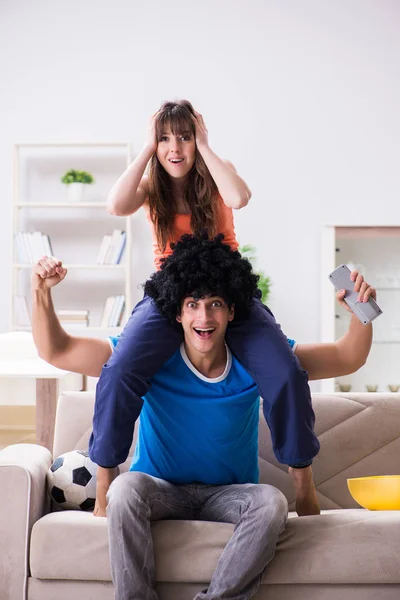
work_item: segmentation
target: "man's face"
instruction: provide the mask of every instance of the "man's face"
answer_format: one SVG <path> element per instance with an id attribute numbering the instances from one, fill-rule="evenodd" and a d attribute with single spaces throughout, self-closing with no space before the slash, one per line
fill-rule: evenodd
<path id="1" fill-rule="evenodd" d="M 177 321 L 182 324 L 184 332 L 185 343 L 195 350 L 202 354 L 206 354 L 223 345 L 227 326 L 229 322 L 233 320 L 234 316 L 234 307 L 230 308 L 222 298 L 217 296 L 207 296 L 198 300 L 188 295 L 184 300 L 181 307 L 181 313 L 177 317 Z"/>

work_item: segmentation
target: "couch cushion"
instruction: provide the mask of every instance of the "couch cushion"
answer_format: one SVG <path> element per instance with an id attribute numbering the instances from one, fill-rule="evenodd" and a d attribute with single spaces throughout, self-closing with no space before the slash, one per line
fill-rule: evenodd
<path id="1" fill-rule="evenodd" d="M 321 516 L 299 518 L 292 515 L 278 545 L 276 555 L 264 577 L 264 581 L 273 584 L 283 584 L 330 583 L 334 584 L 357 583 L 400 583 L 399 559 L 400 553 L 400 511 L 375 512 L 351 510 L 325 511 Z M 32 576 L 40 579 L 110 580 L 106 518 L 95 518 L 90 512 L 67 511 L 49 514 L 38 521 L 32 530 L 30 565 Z M 153 532 L 157 570 L 157 580 L 161 582 L 209 582 L 218 559 L 233 531 L 233 526 L 229 524 L 193 521 L 161 521 L 153 524 Z"/>

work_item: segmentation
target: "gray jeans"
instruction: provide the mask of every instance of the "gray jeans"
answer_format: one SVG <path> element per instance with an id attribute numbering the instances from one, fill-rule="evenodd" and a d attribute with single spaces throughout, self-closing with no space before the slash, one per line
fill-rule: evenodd
<path id="1" fill-rule="evenodd" d="M 273 558 L 278 538 L 286 526 L 288 507 L 285 496 L 273 486 L 262 484 L 248 484 L 215 486 L 200 484 L 176 485 L 140 472 L 127 472 L 116 478 L 109 489 L 107 511 L 112 575 L 115 589 L 115 600 L 158 600 L 155 588 L 155 570 L 151 522 L 168 519 L 202 520 L 235 524 L 234 532 L 221 555 L 207 590 L 196 595 L 196 600 L 210 600 L 225 599 L 246 600 L 252 597 L 258 589 L 264 569 Z"/>

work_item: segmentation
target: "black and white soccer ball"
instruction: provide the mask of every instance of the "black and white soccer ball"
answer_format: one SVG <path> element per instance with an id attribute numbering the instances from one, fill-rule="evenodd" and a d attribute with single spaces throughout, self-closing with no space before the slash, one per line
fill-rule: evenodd
<path id="1" fill-rule="evenodd" d="M 52 499 L 60 509 L 71 510 L 93 510 L 95 505 L 96 491 L 96 477 L 97 465 L 91 461 L 87 452 L 75 450 L 66 453 L 56 458 L 52 464 L 47 474 L 47 482 L 48 490 Z"/>

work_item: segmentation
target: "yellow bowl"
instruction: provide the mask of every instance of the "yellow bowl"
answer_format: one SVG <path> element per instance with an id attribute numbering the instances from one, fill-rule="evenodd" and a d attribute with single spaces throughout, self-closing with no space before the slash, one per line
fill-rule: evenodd
<path id="1" fill-rule="evenodd" d="M 355 501 L 365 508 L 372 510 L 400 510 L 400 475 L 388 475 L 386 476 L 373 476 L 347 479 L 348 488 Z"/>

